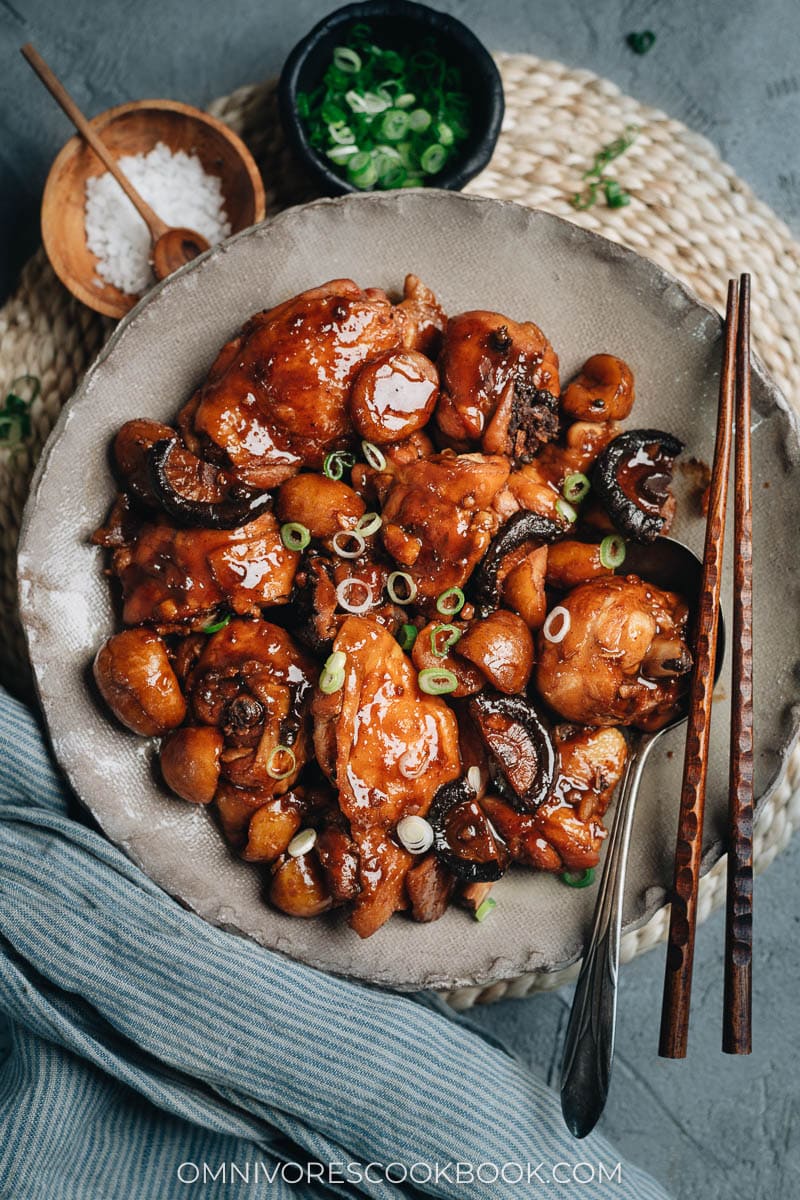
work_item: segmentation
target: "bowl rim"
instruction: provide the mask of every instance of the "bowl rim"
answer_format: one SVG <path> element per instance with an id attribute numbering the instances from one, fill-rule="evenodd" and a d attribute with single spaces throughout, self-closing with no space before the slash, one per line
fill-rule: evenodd
<path id="1" fill-rule="evenodd" d="M 413 0 L 395 0 L 389 5 L 383 0 L 356 0 L 337 9 L 323 17 L 293 48 L 285 62 L 278 81 L 278 105 L 281 122 L 290 147 L 328 196 L 358 193 L 362 191 L 329 168 L 323 158 L 310 143 L 296 108 L 296 98 L 300 74 L 309 54 L 323 38 L 340 27 L 359 20 L 390 18 L 404 18 L 420 27 L 426 27 L 448 39 L 473 61 L 481 77 L 481 85 L 486 97 L 486 131 L 479 141 L 467 146 L 451 167 L 433 178 L 431 189 L 460 190 L 486 167 L 492 156 L 500 133 L 505 110 L 504 90 L 501 75 L 491 54 L 472 30 L 457 17 Z"/>
<path id="2" fill-rule="evenodd" d="M 93 289 L 67 270 L 57 230 L 61 194 L 54 181 L 65 165 L 86 144 L 80 133 L 75 133 L 66 142 L 53 160 L 46 179 L 41 201 L 40 226 L 43 245 L 50 264 L 60 281 L 74 297 L 94 311 L 119 320 L 133 309 L 146 293 L 115 302 L 105 300 Z M 121 117 L 148 110 L 172 112 L 192 119 L 221 135 L 237 152 L 249 180 L 253 195 L 254 217 L 252 224 L 257 224 L 265 218 L 265 188 L 260 172 L 253 156 L 239 135 L 218 118 L 184 102 L 166 99 L 144 99 L 115 105 L 89 119 L 89 123 L 99 132 Z M 244 229 L 234 231 L 234 237 Z"/>

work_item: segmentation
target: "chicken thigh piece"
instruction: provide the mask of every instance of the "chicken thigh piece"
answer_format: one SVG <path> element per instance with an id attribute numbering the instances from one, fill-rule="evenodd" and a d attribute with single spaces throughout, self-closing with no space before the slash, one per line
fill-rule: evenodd
<path id="1" fill-rule="evenodd" d="M 342 279 L 305 292 L 271 310 L 252 316 L 239 335 L 223 348 L 206 381 L 182 412 L 179 424 L 187 443 L 197 453 L 220 461 L 242 484 L 269 489 L 305 467 L 321 468 L 326 451 L 342 444 L 350 431 L 348 400 L 351 383 L 360 365 L 400 344 L 401 329 L 388 296 L 378 289 L 361 290 L 352 280 Z"/>
<path id="2" fill-rule="evenodd" d="M 444 591 L 455 586 L 462 587 L 487 548 L 499 522 L 490 505 L 508 478 L 509 464 L 505 457 L 476 454 L 457 455 L 446 452 L 399 466 L 393 475 L 380 475 L 378 482 L 382 503 L 384 547 L 401 568 L 411 574 L 417 587 L 417 604 L 433 602 Z"/>
<path id="3" fill-rule="evenodd" d="M 499 313 L 477 310 L 459 315 L 449 320 L 439 361 L 442 394 L 434 417 L 444 443 L 462 451 L 477 442 L 486 453 L 506 454 L 516 462 L 528 462 L 540 447 L 557 436 L 559 427 L 558 406 L 559 384 L 557 355 L 541 330 L 531 322 L 517 323 Z"/>
<path id="4" fill-rule="evenodd" d="M 536 681 L 540 693 L 553 709 L 568 720 L 594 726 L 633 725 L 643 729 L 658 729 L 671 719 L 682 696 L 688 689 L 692 658 L 687 642 L 688 607 L 680 595 L 660 589 L 634 576 L 593 579 L 571 590 L 550 613 L 538 635 Z"/>
<path id="5" fill-rule="evenodd" d="M 280 538 L 278 522 L 271 512 L 266 512 L 257 519 L 235 529 L 178 529 L 161 520 L 138 525 L 127 542 L 113 551 L 110 571 L 120 579 L 123 598 L 123 620 L 126 625 L 150 624 L 162 632 L 186 632 L 187 627 L 198 629 L 221 604 L 240 614 L 260 614 L 261 607 L 286 603 L 290 596 L 299 555 L 285 547 Z"/>

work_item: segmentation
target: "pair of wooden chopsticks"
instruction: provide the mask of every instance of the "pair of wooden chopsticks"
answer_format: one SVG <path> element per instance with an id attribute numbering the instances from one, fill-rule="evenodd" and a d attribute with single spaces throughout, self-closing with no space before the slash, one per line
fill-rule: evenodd
<path id="1" fill-rule="evenodd" d="M 695 667 L 692 682 L 676 854 L 661 1023 L 659 1055 L 679 1059 L 686 1056 L 711 715 L 718 636 L 718 622 L 729 471 L 735 420 L 734 581 L 732 709 L 730 746 L 729 827 L 723 1033 L 722 1048 L 726 1053 L 747 1054 L 751 1048 L 752 868 L 753 781 L 752 686 L 752 545 L 750 425 L 750 276 L 729 281 L 724 354 L 700 596 L 695 635 Z"/>

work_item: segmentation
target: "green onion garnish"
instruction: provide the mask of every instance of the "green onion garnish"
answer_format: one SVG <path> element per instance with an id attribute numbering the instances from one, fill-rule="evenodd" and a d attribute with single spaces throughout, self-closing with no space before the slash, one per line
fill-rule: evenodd
<path id="1" fill-rule="evenodd" d="M 382 451 L 371 442 L 364 440 L 362 443 L 362 452 L 368 465 L 378 471 L 382 471 L 387 467 L 386 459 Z"/>
<path id="2" fill-rule="evenodd" d="M 572 525 L 578 520 L 578 514 L 574 507 L 561 497 L 556 502 L 555 507 L 558 514 L 566 521 Z"/>
<path id="3" fill-rule="evenodd" d="M 562 490 L 562 494 L 565 499 L 572 504 L 579 503 L 583 500 L 590 490 L 590 482 L 586 475 L 577 471 L 566 476 Z"/>
<path id="4" fill-rule="evenodd" d="M 213 634 L 225 628 L 230 622 L 232 618 L 231 614 L 227 614 L 222 618 L 213 623 L 212 623 L 201 628 L 201 632 L 207 634 Z"/>
<path id="5" fill-rule="evenodd" d="M 302 551 L 311 542 L 311 536 L 310 532 L 306 526 L 298 522 L 290 522 L 283 524 L 280 528 L 280 535 L 282 543 L 288 550 L 298 552 Z"/>
<path id="6" fill-rule="evenodd" d="M 402 625 L 397 634 L 397 640 L 401 648 L 405 651 L 411 650 L 416 640 L 418 633 L 416 626 L 407 623 Z"/>
<path id="7" fill-rule="evenodd" d="M 560 879 L 567 885 L 574 888 L 584 888 L 589 886 L 594 882 L 595 872 L 595 868 L 587 868 L 582 872 L 565 872 L 561 874 Z"/>
<path id="8" fill-rule="evenodd" d="M 319 680 L 319 686 L 321 691 L 326 694 L 331 694 L 341 689 L 344 683 L 345 676 L 346 656 L 342 651 L 335 651 L 329 656 L 324 665 Z"/>
<path id="9" fill-rule="evenodd" d="M 626 555 L 626 544 L 623 538 L 617 534 L 611 534 L 602 540 L 599 547 L 599 556 L 601 564 L 608 569 L 615 569 L 624 563 Z"/>
<path id="10" fill-rule="evenodd" d="M 19 443 L 31 433 L 30 409 L 40 392 L 41 384 L 37 377 L 25 374 L 12 381 L 0 412 L 0 440 L 13 446 Z"/>
<path id="11" fill-rule="evenodd" d="M 361 533 L 363 537 L 368 537 L 375 533 L 381 527 L 382 521 L 380 514 L 373 512 L 367 512 L 360 517 L 356 525 L 356 530 Z"/>
<path id="12" fill-rule="evenodd" d="M 458 681 L 456 676 L 452 671 L 441 668 L 426 668 L 418 673 L 418 680 L 420 688 L 425 694 L 438 695 L 452 692 L 458 687 Z"/>
<path id="13" fill-rule="evenodd" d="M 614 180 L 604 174 L 606 168 L 610 162 L 624 154 L 634 142 L 640 130 L 636 125 L 628 125 L 620 137 L 602 147 L 597 153 L 591 167 L 582 176 L 588 183 L 584 192 L 573 195 L 572 204 L 576 209 L 583 210 L 593 206 L 596 202 L 599 189 L 602 188 L 609 207 L 621 207 L 630 203 L 630 195 Z"/>
<path id="14" fill-rule="evenodd" d="M 267 773 L 272 779 L 280 781 L 290 776 L 297 766 L 295 753 L 291 747 L 280 744 L 274 747 L 270 754 L 265 768 Z M 284 768 L 279 765 L 280 759 L 284 761 Z"/>
<path id="15" fill-rule="evenodd" d="M 326 455 L 323 464 L 323 473 L 329 478 L 335 481 L 341 479 L 345 469 L 351 468 L 355 463 L 355 456 L 348 452 L 344 451 L 334 451 Z"/>
<path id="16" fill-rule="evenodd" d="M 447 616 L 454 616 L 460 611 L 465 602 L 465 596 L 463 591 L 458 587 L 451 587 L 443 592 L 437 599 L 436 604 L 437 611 L 442 615 Z"/>
<path id="17" fill-rule="evenodd" d="M 432 653 L 438 657 L 446 658 L 449 648 L 456 644 L 462 636 L 462 632 L 454 624 L 438 624 L 431 630 L 430 641 Z M 446 634 L 444 641 L 440 640 L 442 634 Z"/>
<path id="18" fill-rule="evenodd" d="M 474 913 L 474 919 L 479 922 L 483 922 L 486 918 L 497 906 L 497 902 L 493 897 L 489 896 L 478 906 Z"/>
<path id="19" fill-rule="evenodd" d="M 370 25 L 360 23 L 350 26 L 341 43 L 335 47 L 320 84 L 312 90 L 297 94 L 296 107 L 310 144 L 359 190 L 420 186 L 429 176 L 439 174 L 470 136 L 471 104 L 460 68 L 449 66 L 439 51 L 437 39 L 431 35 L 421 44 L 386 47 L 376 44 Z M 405 147 L 402 161 L 388 166 L 385 151 L 401 144 Z"/>
<path id="20" fill-rule="evenodd" d="M 392 602 L 399 605 L 407 605 L 413 601 L 417 593 L 417 585 L 409 572 L 395 571 L 388 576 L 387 583 L 387 591 Z M 398 594 L 397 583 L 403 583 L 403 592 Z"/>
<path id="21" fill-rule="evenodd" d="M 650 30 L 646 30 L 641 32 L 632 32 L 626 36 L 626 41 L 631 50 L 638 55 L 644 55 L 652 48 L 656 40 L 656 34 Z"/>

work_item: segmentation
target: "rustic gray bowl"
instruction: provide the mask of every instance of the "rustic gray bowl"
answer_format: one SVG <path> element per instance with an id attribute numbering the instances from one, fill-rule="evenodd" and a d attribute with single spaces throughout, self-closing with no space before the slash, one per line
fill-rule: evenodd
<path id="1" fill-rule="evenodd" d="M 100 551 L 88 543 L 114 495 L 106 451 L 120 423 L 135 414 L 168 421 L 205 374 L 218 349 L 251 313 L 332 277 L 351 276 L 363 284 L 398 289 L 406 272 L 415 271 L 435 288 L 448 312 L 489 307 L 541 324 L 554 344 L 566 379 L 593 351 L 613 351 L 633 365 L 637 382 L 636 425 L 664 427 L 686 440 L 688 455 L 711 462 L 722 335 L 720 318 L 669 275 L 641 257 L 543 212 L 451 192 L 411 191 L 320 201 L 287 212 L 230 240 L 155 288 L 121 324 L 56 425 L 39 465 L 25 516 L 19 555 L 20 601 L 36 680 L 56 753 L 78 794 L 109 836 L 163 888 L 208 920 L 324 970 L 401 989 L 482 984 L 534 970 L 562 968 L 581 954 L 596 890 L 572 891 L 554 878 L 515 868 L 496 888 L 498 907 L 482 925 L 455 907 L 434 925 L 417 925 L 399 915 L 368 941 L 362 943 L 338 914 L 305 922 L 273 912 L 262 900 L 260 871 L 232 856 L 208 813 L 166 794 L 153 769 L 156 746 L 121 729 L 100 706 L 87 678 L 95 648 L 115 627 Z M 796 734 L 800 696 L 798 575 L 792 557 L 800 521 L 800 441 L 786 404 L 758 362 L 753 378 L 755 502 L 756 789 L 762 800 L 775 785 Z M 635 824 L 625 910 L 626 928 L 642 923 L 664 904 L 672 868 L 683 744 L 681 730 L 661 741 L 648 768 Z M 722 854 L 726 807 L 726 752 L 730 686 L 724 674 L 714 710 L 704 857 L 706 868 Z M 702 521 L 683 509 L 674 533 L 702 552 Z"/>

